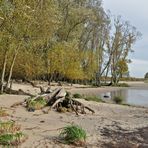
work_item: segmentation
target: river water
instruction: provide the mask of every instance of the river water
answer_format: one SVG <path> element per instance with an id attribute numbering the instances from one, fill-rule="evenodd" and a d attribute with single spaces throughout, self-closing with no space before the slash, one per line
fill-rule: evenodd
<path id="1" fill-rule="evenodd" d="M 124 102 L 124 103 L 132 105 L 141 106 L 148 107 L 148 89 L 131 88 L 126 88 L 128 89 L 123 89 L 115 91 L 109 92 L 102 94 L 101 93 L 101 98 L 106 101 L 110 101 L 114 99 L 113 98 L 116 96 L 119 96 L 123 98 Z"/>

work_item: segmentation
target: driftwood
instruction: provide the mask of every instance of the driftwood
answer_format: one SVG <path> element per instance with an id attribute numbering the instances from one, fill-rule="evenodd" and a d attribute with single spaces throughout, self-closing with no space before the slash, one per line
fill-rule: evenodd
<path id="1" fill-rule="evenodd" d="M 30 93 L 25 92 L 21 89 L 17 90 L 13 90 L 13 89 L 8 88 L 3 91 L 8 94 L 19 95 L 26 95 L 31 97 L 35 97 L 36 96 Z"/>
<path id="2" fill-rule="evenodd" d="M 66 91 L 62 88 L 58 88 L 56 89 L 51 93 L 37 96 L 36 98 L 35 96 L 35 100 L 36 100 L 40 97 L 44 98 L 46 101 L 48 105 L 49 106 L 45 108 L 47 109 L 43 109 L 41 110 L 45 113 L 48 113 L 50 109 L 54 109 L 58 111 L 61 108 L 63 108 L 68 111 L 69 110 L 73 111 L 77 114 L 76 115 L 82 114 L 86 114 L 86 111 L 84 110 L 87 110 L 93 113 L 95 113 L 95 111 L 89 107 L 84 105 L 84 104 L 78 101 L 79 100 L 72 99 L 69 95 L 68 97 Z"/>
<path id="3" fill-rule="evenodd" d="M 28 104 L 29 100 L 33 101 L 37 101 L 41 99 L 41 98 L 46 101 L 46 106 L 43 108 L 42 109 L 43 113 L 45 113 L 47 114 L 51 109 L 59 111 L 60 110 L 64 109 L 64 113 L 66 111 L 72 111 L 76 113 L 76 115 L 82 114 L 86 114 L 86 110 L 90 111 L 91 113 L 95 113 L 95 111 L 89 107 L 84 105 L 83 103 L 79 102 L 79 101 L 74 99 L 69 95 L 68 94 L 63 88 L 58 88 L 52 91 L 50 88 L 47 88 L 46 91 L 42 91 L 42 93 L 36 96 L 32 95 L 33 94 L 26 93 L 22 90 L 16 91 L 9 90 L 9 92 L 14 93 L 12 94 L 28 95 L 31 97 L 27 99 L 23 102 L 19 102 L 11 106 L 14 107 L 20 105 L 25 105 L 26 107 L 30 106 Z M 34 109 L 30 108 L 27 109 L 30 111 L 34 111 Z"/>

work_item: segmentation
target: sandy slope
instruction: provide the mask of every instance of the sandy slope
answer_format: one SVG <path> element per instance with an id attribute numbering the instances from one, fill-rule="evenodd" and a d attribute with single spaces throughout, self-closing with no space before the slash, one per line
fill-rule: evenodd
<path id="1" fill-rule="evenodd" d="M 81 101 L 90 107 L 94 109 L 96 113 L 92 115 L 92 114 L 88 113 L 87 115 L 83 115 L 77 116 L 73 113 L 67 113 L 61 114 L 54 111 L 50 111 L 49 114 L 43 114 L 42 111 L 36 111 L 32 113 L 31 112 L 27 112 L 25 108 L 21 106 L 14 108 L 9 107 L 16 102 L 24 100 L 27 97 L 23 96 L 3 95 L 0 98 L 0 107 L 5 107 L 10 115 L 9 119 L 15 120 L 18 123 L 22 125 L 22 129 L 28 136 L 28 140 L 19 147 L 24 148 L 58 148 L 65 147 L 70 148 L 74 146 L 65 145 L 58 142 L 58 136 L 60 131 L 58 129 L 70 124 L 73 123 L 77 124 L 81 126 L 86 130 L 88 134 L 87 141 L 87 148 L 112 147 L 116 147 L 120 146 L 124 143 L 127 144 L 123 146 L 134 148 L 139 145 L 148 146 L 148 108 L 141 108 L 122 106 L 111 104 L 98 103 L 94 102 L 89 102 L 82 100 Z M 31 89 L 27 87 L 28 91 Z M 106 88 L 102 88 L 103 91 Z M 145 132 L 139 132 L 143 130 Z M 141 133 L 147 133 L 144 135 Z M 86 92 L 88 92 L 87 87 Z M 98 91 L 101 91 L 99 88 Z M 77 88 L 73 88 L 74 90 Z"/>

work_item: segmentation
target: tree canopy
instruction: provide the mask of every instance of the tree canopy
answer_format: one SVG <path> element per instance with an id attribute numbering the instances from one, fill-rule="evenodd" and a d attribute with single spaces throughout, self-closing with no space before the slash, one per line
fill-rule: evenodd
<path id="1" fill-rule="evenodd" d="M 0 0 L 0 62 L 1 84 L 2 87 L 5 79 L 8 86 L 12 77 L 15 78 L 40 79 L 44 78 L 48 80 L 58 79 L 85 80 L 96 80 L 96 84 L 99 84 L 102 76 L 108 76 L 109 72 L 111 72 L 112 82 L 116 83 L 120 78 L 124 72 L 128 71 L 128 67 L 127 64 L 129 60 L 128 57 L 129 52 L 132 52 L 132 47 L 140 35 L 136 28 L 125 21 L 123 21 L 121 17 L 115 17 L 113 20 L 112 16 L 104 11 L 101 1 L 91 0 L 31 0 L 33 1 L 25 0 Z"/>

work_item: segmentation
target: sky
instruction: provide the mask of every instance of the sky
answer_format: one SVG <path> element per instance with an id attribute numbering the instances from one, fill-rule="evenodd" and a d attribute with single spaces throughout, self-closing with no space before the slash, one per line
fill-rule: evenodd
<path id="1" fill-rule="evenodd" d="M 133 49 L 135 52 L 129 55 L 132 60 L 132 62 L 129 66 L 130 76 L 137 77 L 142 77 L 142 79 L 147 71 L 148 73 L 148 0 L 102 0 L 103 6 L 104 7 L 106 11 L 110 10 L 112 15 L 118 16 L 120 14 L 125 21 L 129 21 L 131 25 L 135 26 L 139 32 L 140 31 L 142 34 L 142 35 L 141 39 L 138 40 L 134 46 Z"/>

